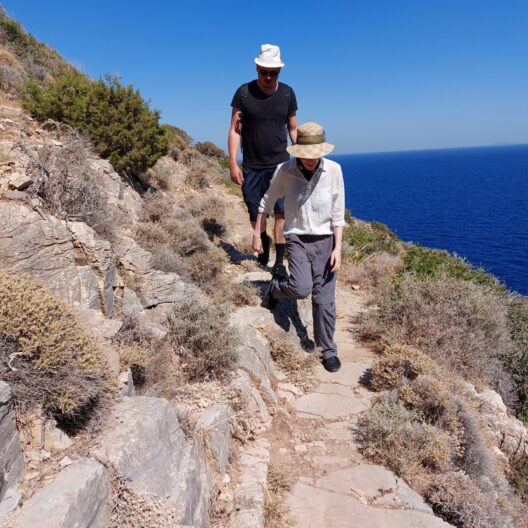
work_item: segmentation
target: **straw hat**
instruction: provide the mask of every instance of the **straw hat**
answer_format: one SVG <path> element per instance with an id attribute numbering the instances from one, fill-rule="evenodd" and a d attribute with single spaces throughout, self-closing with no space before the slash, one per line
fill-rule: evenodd
<path id="1" fill-rule="evenodd" d="M 297 130 L 297 140 L 296 144 L 287 147 L 287 151 L 296 158 L 313 159 L 320 158 L 328 154 L 334 150 L 335 146 L 326 142 L 325 141 L 325 131 L 318 123 L 312 122 L 308 122 L 299 126 Z"/>
<path id="2" fill-rule="evenodd" d="M 269 44 L 262 44 L 261 47 L 259 56 L 255 58 L 255 63 L 260 66 L 266 68 L 281 68 L 285 66 L 281 59 L 280 52 L 280 48 L 277 46 Z"/>

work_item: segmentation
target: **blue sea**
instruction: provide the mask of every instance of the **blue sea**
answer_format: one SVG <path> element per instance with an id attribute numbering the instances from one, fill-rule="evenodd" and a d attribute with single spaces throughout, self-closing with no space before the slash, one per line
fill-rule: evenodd
<path id="1" fill-rule="evenodd" d="M 417 242 L 425 246 L 447 250 L 465 258 L 473 265 L 482 267 L 502 280 L 511 289 L 528 296 L 528 145 L 508 146 L 329 156 L 342 165 L 346 191 L 346 205 L 355 217 L 365 220 L 384 222 L 405 241 Z"/>

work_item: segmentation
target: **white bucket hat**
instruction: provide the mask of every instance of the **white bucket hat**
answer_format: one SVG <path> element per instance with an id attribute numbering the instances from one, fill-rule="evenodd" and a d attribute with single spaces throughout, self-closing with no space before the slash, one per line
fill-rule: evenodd
<path id="1" fill-rule="evenodd" d="M 280 48 L 277 46 L 269 44 L 263 44 L 260 49 L 260 53 L 258 57 L 254 59 L 256 64 L 262 67 L 267 68 L 280 68 L 284 67 L 284 63 L 281 61 L 280 52 Z"/>
<path id="2" fill-rule="evenodd" d="M 320 158 L 333 151 L 335 146 L 325 141 L 325 132 L 320 124 L 313 122 L 308 122 L 299 126 L 297 130 L 297 140 L 296 144 L 289 146 L 286 150 L 292 155 L 297 158 L 312 159 Z"/>

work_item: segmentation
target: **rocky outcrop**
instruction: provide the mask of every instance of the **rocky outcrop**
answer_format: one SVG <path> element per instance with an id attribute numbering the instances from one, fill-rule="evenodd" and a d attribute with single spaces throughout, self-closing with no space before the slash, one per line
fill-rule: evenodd
<path id="1" fill-rule="evenodd" d="M 215 475 L 222 475 L 225 469 L 230 443 L 229 408 L 225 406 L 215 406 L 204 411 L 199 418 L 193 439 L 187 440 L 179 424 L 177 409 L 164 399 L 147 397 L 125 398 L 116 407 L 101 439 L 101 445 L 97 452 L 97 456 L 113 466 L 125 480 L 129 488 L 137 494 L 153 494 L 166 500 L 174 511 L 179 522 L 195 526 L 203 526 L 207 517 L 209 497 L 215 483 Z"/>
<path id="2" fill-rule="evenodd" d="M 108 503 L 110 491 L 110 481 L 108 473 L 104 466 L 94 460 L 87 459 L 76 462 L 60 472 L 52 482 L 36 493 L 25 503 L 13 521 L 12 528 L 106 528 L 108 519 Z"/>
<path id="3" fill-rule="evenodd" d="M 23 470 L 23 456 L 21 448 L 19 436 L 16 427 L 15 416 L 11 392 L 9 386 L 0 380 L 0 522 L 4 515 L 16 507 L 20 499 L 20 495 L 18 491 L 18 482 Z"/>
<path id="4" fill-rule="evenodd" d="M 492 390 L 486 390 L 480 393 L 473 392 L 480 403 L 480 412 L 488 425 L 495 439 L 500 450 L 508 456 L 518 457 L 522 455 L 528 455 L 528 430 L 521 421 L 508 414 L 507 409 L 500 395 Z"/>

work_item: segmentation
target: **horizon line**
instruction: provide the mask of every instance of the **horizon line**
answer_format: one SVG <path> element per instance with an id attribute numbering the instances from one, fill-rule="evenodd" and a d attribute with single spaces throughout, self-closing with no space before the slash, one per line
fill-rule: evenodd
<path id="1" fill-rule="evenodd" d="M 436 147 L 422 148 L 408 149 L 380 151 L 370 151 L 354 152 L 330 154 L 328 157 L 335 156 L 358 155 L 381 154 L 403 153 L 410 152 L 423 152 L 430 151 L 453 150 L 475 149 L 484 148 L 518 147 L 528 147 L 528 142 L 526 143 L 497 143 L 485 145 L 474 145 L 450 147 Z"/>

